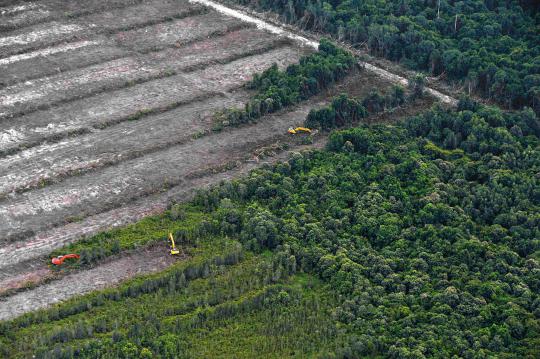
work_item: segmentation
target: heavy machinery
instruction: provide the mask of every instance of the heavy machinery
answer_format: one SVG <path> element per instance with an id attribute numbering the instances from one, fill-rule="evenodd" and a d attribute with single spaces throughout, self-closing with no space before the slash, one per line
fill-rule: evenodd
<path id="1" fill-rule="evenodd" d="M 57 265 L 62 265 L 64 261 L 64 260 L 73 258 L 78 259 L 80 258 L 80 255 L 71 253 L 73 254 L 68 254 L 56 257 L 51 259 L 52 264 Z"/>
<path id="2" fill-rule="evenodd" d="M 174 239 L 172 233 L 170 232 L 168 237 L 171 242 L 171 246 L 170 253 L 172 255 L 176 255 L 180 253 L 180 252 L 176 247 Z"/>
<path id="3" fill-rule="evenodd" d="M 294 135 L 303 132 L 307 133 L 311 133 L 312 132 L 311 129 L 303 127 L 297 127 L 295 128 L 291 127 L 288 129 L 288 133 Z"/>

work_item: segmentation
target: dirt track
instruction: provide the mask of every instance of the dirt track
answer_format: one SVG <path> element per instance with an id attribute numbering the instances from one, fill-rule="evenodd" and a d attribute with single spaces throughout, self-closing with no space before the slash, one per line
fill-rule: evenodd
<path id="1" fill-rule="evenodd" d="M 94 290 L 112 286 L 125 279 L 144 273 L 150 273 L 165 269 L 177 260 L 182 260 L 175 257 L 162 255 L 164 248 L 157 247 L 150 249 L 146 249 L 103 264 L 98 267 L 70 274 L 57 281 L 53 281 L 42 285 L 33 290 L 22 292 L 6 298 L 0 299 L 0 320 L 8 319 L 32 310 L 37 310 L 60 301 L 70 298 L 75 295 L 87 293 Z"/>
<path id="2" fill-rule="evenodd" d="M 212 126 L 211 113 L 224 107 L 241 106 L 249 94 L 242 87 L 253 75 L 275 62 L 282 67 L 297 61 L 301 55 L 311 50 L 232 18 L 184 0 L 96 0 L 86 1 L 45 0 L 38 2 L 10 1 L 11 5 L 0 8 L 0 189 L 0 286 L 18 288 L 26 281 L 38 281 L 49 274 L 43 258 L 51 251 L 75 240 L 161 212 L 172 202 L 189 199 L 195 189 L 241 174 L 259 164 L 252 160 L 256 149 L 278 142 L 289 142 L 292 151 L 302 147 L 284 134 L 290 124 L 300 124 L 309 110 L 326 102 L 328 97 L 344 88 L 359 96 L 374 87 L 383 88 L 391 83 L 371 73 L 355 75 L 329 92 L 285 112 L 261 119 L 258 123 L 208 134 Z M 62 278 L 58 283 L 69 283 L 70 291 L 38 301 L 43 305 L 100 287 L 99 283 L 92 286 L 92 278 L 109 278 L 112 284 L 138 272 L 152 269 L 133 261 L 131 270 L 114 272 L 98 267 Z M 14 316 L 29 310 L 31 301 L 51 294 L 59 284 L 51 283 L 10 297 L 0 304 L 0 319 Z M 237 167 L 227 170 L 223 167 L 232 162 Z M 286 157 L 284 152 L 271 160 Z"/>

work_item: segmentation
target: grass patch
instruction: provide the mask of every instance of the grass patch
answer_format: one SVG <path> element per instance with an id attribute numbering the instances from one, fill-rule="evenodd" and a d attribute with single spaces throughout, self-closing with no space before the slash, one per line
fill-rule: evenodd
<path id="1" fill-rule="evenodd" d="M 167 242 L 168 233 L 172 232 L 175 236 L 175 241 L 180 245 L 192 245 L 197 243 L 197 230 L 198 226 L 204 218 L 204 213 L 191 204 L 176 205 L 170 210 L 159 215 L 147 217 L 133 224 L 123 227 L 106 231 L 60 248 L 52 252 L 52 257 L 69 253 L 81 253 L 81 260 L 77 262 L 65 262 L 66 266 L 61 268 L 69 268 L 88 265 L 125 250 L 130 250 L 159 242 Z"/>

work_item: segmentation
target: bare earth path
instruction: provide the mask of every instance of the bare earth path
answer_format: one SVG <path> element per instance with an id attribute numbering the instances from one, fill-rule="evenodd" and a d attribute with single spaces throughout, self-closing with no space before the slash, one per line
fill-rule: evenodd
<path id="1" fill-rule="evenodd" d="M 301 123 L 310 109 L 325 104 L 330 96 L 344 90 L 360 96 L 374 87 L 383 89 L 392 83 L 405 83 L 405 79 L 364 63 L 365 71 L 353 76 L 324 94 L 284 112 L 262 118 L 257 123 L 213 133 L 211 114 L 222 108 L 242 105 L 250 93 L 242 87 L 253 75 L 276 63 L 283 68 L 313 50 L 317 43 L 288 31 L 210 1 L 194 0 L 90 0 L 82 2 L 73 0 L 43 0 L 38 1 L 11 1 L 5 6 L 0 5 L 0 291 L 19 288 L 27 282 L 38 283 L 51 274 L 45 263 L 49 252 L 66 244 L 111 228 L 131 223 L 149 215 L 160 213 L 173 201 L 188 201 L 195 189 L 243 174 L 264 162 L 285 159 L 288 153 L 306 147 L 285 134 L 288 126 Z M 137 274 L 163 269 L 170 263 L 168 257 L 142 251 L 125 258 L 115 258 L 101 266 L 67 275 L 58 280 L 0 299 L 0 320 L 10 318 L 73 296 L 116 283 Z M 255 155 L 259 149 L 277 143 L 288 143 L 291 149 L 259 162 Z M 432 91 L 434 96 L 449 104 L 454 100 Z M 323 145 L 324 137 L 318 137 L 315 146 Z"/>
<path id="2" fill-rule="evenodd" d="M 176 261 L 177 257 L 163 256 L 163 248 L 157 248 L 148 249 L 104 263 L 97 267 L 67 275 L 60 280 L 44 284 L 30 291 L 21 292 L 7 298 L 0 303 L 0 320 L 8 319 L 25 313 L 31 310 L 37 310 L 47 306 L 72 297 L 78 295 L 90 292 L 94 290 L 112 286 L 126 279 L 140 274 L 156 272 L 164 269 Z"/>

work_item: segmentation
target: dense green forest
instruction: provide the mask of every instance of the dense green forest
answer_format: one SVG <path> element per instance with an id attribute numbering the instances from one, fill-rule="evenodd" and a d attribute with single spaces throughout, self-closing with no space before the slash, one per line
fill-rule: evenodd
<path id="1" fill-rule="evenodd" d="M 173 206 L 166 214 L 100 237 L 100 247 L 126 245 L 139 229 L 146 234 L 139 237 L 160 238 L 164 227 L 174 228 L 189 258 L 165 272 L 129 282 L 118 288 L 92 294 L 0 325 L 0 346 L 4 356 L 73 357 L 295 357 L 348 358 L 383 356 L 395 358 L 448 357 L 482 358 L 487 357 L 538 358 L 540 345 L 540 122 L 531 109 L 510 114 L 463 98 L 455 111 L 437 107 L 397 125 L 362 126 L 332 133 L 326 150 L 294 154 L 288 161 L 254 171 L 246 177 L 200 192 L 192 203 Z M 337 107 L 355 100 L 342 98 L 335 101 Z M 97 243 L 83 242 L 77 246 L 90 248 Z"/>
<path id="2" fill-rule="evenodd" d="M 463 100 L 455 112 L 437 108 L 397 126 L 365 126 L 331 134 L 327 151 L 294 155 L 288 163 L 255 172 L 243 181 L 229 183 L 199 196 L 198 203 L 216 216 L 211 227 L 217 233 L 235 235 L 254 252 L 288 244 L 301 270 L 319 275 L 346 299 L 335 311 L 335 318 L 350 330 L 350 345 L 337 353 L 339 357 L 377 356 L 406 357 L 482 357 L 486 356 L 537 357 L 540 353 L 540 263 L 540 182 L 539 121 L 531 110 L 511 114 Z"/>
<path id="3" fill-rule="evenodd" d="M 510 0 L 403 0 L 397 1 L 375 0 L 331 0 L 327 1 L 313 0 L 228 0 L 243 5 L 247 5 L 260 10 L 271 10 L 281 15 L 284 20 L 306 29 L 328 34 L 362 48 L 366 46 L 372 54 L 399 62 L 410 68 L 426 72 L 433 76 L 442 76 L 451 81 L 460 81 L 468 93 L 475 93 L 508 107 L 517 108 L 528 106 L 540 113 L 540 14 L 538 10 L 538 2 Z"/>

